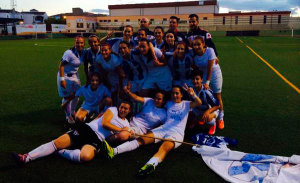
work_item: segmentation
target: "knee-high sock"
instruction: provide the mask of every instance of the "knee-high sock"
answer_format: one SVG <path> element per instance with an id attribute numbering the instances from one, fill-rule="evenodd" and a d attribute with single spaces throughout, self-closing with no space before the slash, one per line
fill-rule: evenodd
<path id="1" fill-rule="evenodd" d="M 71 150 L 63 149 L 59 151 L 58 150 L 58 154 L 63 157 L 69 160 L 76 162 L 80 162 L 80 151 L 79 149 Z"/>
<path id="2" fill-rule="evenodd" d="M 209 122 L 207 123 L 210 125 L 214 125 L 216 123 L 216 119 L 215 118 L 213 119 Z"/>
<path id="3" fill-rule="evenodd" d="M 114 149 L 114 155 L 119 154 L 126 152 L 128 152 L 136 149 L 140 146 L 139 145 L 137 140 L 132 140 L 134 141 L 129 141 L 124 143 L 120 145 L 115 148 Z"/>
<path id="4" fill-rule="evenodd" d="M 69 102 L 64 110 L 65 114 L 66 112 L 66 117 L 70 116 L 72 114 L 71 111 L 71 102 Z M 64 104 L 67 100 L 63 98 L 62 100 L 62 104 Z"/>
<path id="5" fill-rule="evenodd" d="M 219 116 L 219 120 L 223 120 L 224 116 L 224 110 L 220 110 L 219 114 L 218 118 Z"/>
<path id="6" fill-rule="evenodd" d="M 74 113 L 75 115 L 75 112 L 77 105 L 79 101 L 79 99 L 80 98 L 76 97 L 70 102 L 71 104 L 71 113 L 73 114 Z"/>
<path id="7" fill-rule="evenodd" d="M 33 150 L 29 152 L 27 157 L 26 159 L 26 163 L 33 160 L 46 156 L 50 155 L 51 154 L 56 151 L 56 146 L 55 146 L 53 141 L 49 142 L 40 146 Z"/>

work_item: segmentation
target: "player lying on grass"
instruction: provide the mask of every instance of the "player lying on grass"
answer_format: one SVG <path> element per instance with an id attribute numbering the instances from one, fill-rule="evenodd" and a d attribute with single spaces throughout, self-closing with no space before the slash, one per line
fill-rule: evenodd
<path id="1" fill-rule="evenodd" d="M 194 102 L 182 100 L 183 94 L 182 88 L 179 86 L 173 86 L 171 95 L 173 100 L 167 102 L 165 106 L 167 110 L 167 118 L 165 123 L 157 128 L 152 130 L 145 135 L 148 137 L 140 137 L 135 140 L 125 143 L 123 148 L 123 152 L 131 151 L 138 148 L 139 146 L 159 142 L 159 140 L 152 138 L 154 137 L 164 138 L 172 140 L 183 141 L 185 128 L 186 126 L 188 116 L 190 109 L 200 106 L 202 102 L 194 92 L 193 88 L 188 88 L 186 84 L 183 88 L 188 94 L 194 98 Z M 164 141 L 161 145 L 157 153 L 139 170 L 138 174 L 142 176 L 147 175 L 153 172 L 156 166 L 163 161 L 166 156 L 171 150 L 180 146 L 180 143 L 176 143 L 172 141 Z M 113 158 L 114 156 L 114 149 L 109 146 L 107 142 L 103 145 L 107 145 L 106 149 L 103 148 L 102 150 L 106 150 L 108 157 Z"/>
<path id="2" fill-rule="evenodd" d="M 27 163 L 36 159 L 47 156 L 57 151 L 58 151 L 58 154 L 65 158 L 75 162 L 86 162 L 92 160 L 101 147 L 103 142 L 105 138 L 115 133 L 120 132 L 124 130 L 129 131 L 129 124 L 126 118 L 131 110 L 131 102 L 123 101 L 118 108 L 116 107 L 112 107 L 108 108 L 101 118 L 98 118 L 87 124 L 83 123 L 79 123 L 75 125 L 75 130 L 70 131 L 54 140 L 42 145 L 31 151 L 27 154 L 22 154 L 12 153 L 13 157 L 17 160 L 18 163 L 23 164 Z M 68 150 L 69 147 L 76 148 L 73 150 Z"/>
<path id="3" fill-rule="evenodd" d="M 80 88 L 80 80 L 78 74 L 78 70 L 80 66 L 83 62 L 84 56 L 84 37 L 80 36 L 76 36 L 74 39 L 74 47 L 66 51 L 65 52 L 62 58 L 59 66 L 59 70 L 57 76 L 57 83 L 59 96 L 63 98 L 61 103 L 65 103 L 71 96 L 74 93 Z M 77 107 L 78 99 L 73 99 L 64 109 L 64 110 L 66 114 L 66 118 L 69 123 L 74 123 L 74 121 L 75 109 L 76 105 Z"/>
<path id="4" fill-rule="evenodd" d="M 84 122 L 88 114 L 94 113 L 98 114 L 100 112 L 107 106 L 107 107 L 112 105 L 111 94 L 109 90 L 100 82 L 100 77 L 98 73 L 93 73 L 90 77 L 90 84 L 87 86 L 83 86 L 76 92 L 75 96 L 70 97 L 62 106 L 62 108 L 66 107 L 70 101 L 74 98 L 82 96 L 84 97 L 84 101 L 82 105 L 78 110 L 75 115 L 75 120 L 79 122 Z"/>
<path id="5" fill-rule="evenodd" d="M 192 110 L 189 115 L 188 122 L 188 128 L 193 128 L 198 122 L 201 126 L 205 123 L 209 124 L 211 126 L 208 133 L 209 135 L 213 135 L 215 133 L 216 127 L 216 119 L 218 115 L 220 106 L 218 100 L 214 98 L 213 93 L 210 89 L 206 90 L 202 84 L 202 80 L 203 72 L 199 70 L 195 70 L 191 73 L 193 86 L 197 96 L 201 99 L 202 103 L 202 105 L 192 109 Z"/>
<path id="6" fill-rule="evenodd" d="M 140 112 L 134 116 L 130 122 L 130 130 L 131 130 L 136 134 L 144 134 L 164 123 L 167 117 L 166 111 L 164 107 L 166 97 L 165 92 L 160 90 L 156 91 L 153 99 L 151 98 L 141 97 L 131 92 L 131 86 L 130 81 L 127 87 L 126 85 L 124 88 L 125 93 L 131 98 L 135 101 L 143 104 L 142 108 Z M 127 140 L 133 137 L 131 133 L 127 131 L 123 131 L 119 133 L 112 136 L 108 138 L 109 140 L 107 141 L 116 141 L 115 139 Z M 116 147 L 114 153 L 118 154 L 119 150 L 121 154 L 123 150 L 125 150 L 121 144 L 120 146 Z"/>

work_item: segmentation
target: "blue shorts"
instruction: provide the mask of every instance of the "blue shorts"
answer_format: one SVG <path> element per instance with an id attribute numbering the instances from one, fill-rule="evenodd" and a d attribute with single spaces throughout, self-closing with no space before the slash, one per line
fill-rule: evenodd
<path id="1" fill-rule="evenodd" d="M 80 87 L 80 80 L 77 74 L 69 75 L 68 77 L 65 73 L 64 79 L 65 77 L 66 84 L 66 88 L 63 88 L 60 84 L 61 80 L 60 79 L 59 72 L 57 76 L 57 81 L 58 93 L 60 97 L 67 97 L 71 96 L 71 94 L 76 92 Z"/>

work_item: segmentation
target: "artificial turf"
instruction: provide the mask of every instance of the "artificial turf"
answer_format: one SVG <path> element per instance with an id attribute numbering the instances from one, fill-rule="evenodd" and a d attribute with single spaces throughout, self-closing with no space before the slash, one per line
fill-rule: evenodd
<path id="1" fill-rule="evenodd" d="M 190 146 L 183 145 L 169 154 L 163 163 L 158 166 L 154 174 L 143 181 L 135 177 L 137 171 L 156 151 L 159 145 L 152 145 L 144 147 L 132 152 L 120 155 L 111 161 L 105 160 L 100 157 L 89 163 L 83 164 L 75 164 L 54 155 L 28 164 L 24 167 L 17 167 L 10 158 L 10 151 L 25 153 L 41 144 L 47 142 L 64 133 L 64 114 L 59 107 L 61 100 L 57 95 L 56 78 L 59 61 L 64 51 L 73 45 L 72 39 L 45 39 L 41 40 L 22 40 L 0 41 L 0 161 L 0 182 L 136 182 L 225 182 L 209 169 L 199 156 L 193 154 Z M 300 38 L 274 37 L 240 37 L 244 44 L 240 43 L 235 37 L 216 37 L 214 41 L 218 50 L 223 77 L 223 96 L 225 111 L 225 127 L 223 131 L 218 130 L 215 134 L 237 139 L 239 145 L 232 149 L 246 152 L 287 156 L 300 153 L 300 104 L 300 95 L 280 78 L 246 47 L 246 44 L 259 54 L 296 86 L 300 87 L 299 71 L 300 61 Z M 85 81 L 82 68 L 80 68 L 81 81 Z"/>

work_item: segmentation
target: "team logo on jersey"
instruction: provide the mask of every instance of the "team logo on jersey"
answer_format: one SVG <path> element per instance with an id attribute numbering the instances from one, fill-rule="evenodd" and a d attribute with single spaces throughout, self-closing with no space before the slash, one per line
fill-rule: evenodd
<path id="1" fill-rule="evenodd" d="M 206 33 L 206 39 L 211 39 L 212 37 L 210 33 Z"/>

